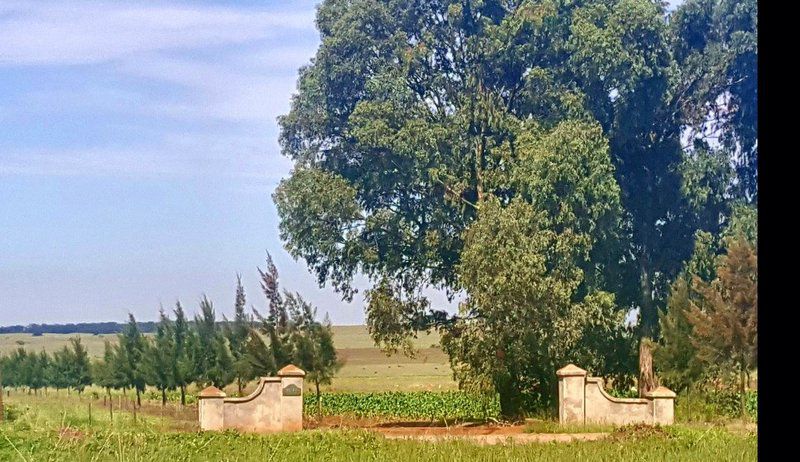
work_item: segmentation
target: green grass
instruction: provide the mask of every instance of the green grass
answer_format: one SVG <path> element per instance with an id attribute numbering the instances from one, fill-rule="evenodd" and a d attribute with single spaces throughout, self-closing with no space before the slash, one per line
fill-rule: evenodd
<path id="1" fill-rule="evenodd" d="M 618 429 L 612 425 L 591 424 L 583 425 L 562 425 L 554 420 L 542 420 L 526 419 L 525 433 L 604 433 L 616 431 Z"/>
<path id="2" fill-rule="evenodd" d="M 113 423 L 105 412 L 94 412 L 90 424 L 87 399 L 19 396 L 12 396 L 8 403 L 19 411 L 15 420 L 0 424 L 0 460 L 7 461 L 187 461 L 300 461 L 316 460 L 337 461 L 383 460 L 470 461 L 514 460 L 525 461 L 594 460 L 634 461 L 680 461 L 689 460 L 748 461 L 757 459 L 757 442 L 754 434 L 739 435 L 714 427 L 704 429 L 676 426 L 659 431 L 618 433 L 608 440 L 593 442 L 556 443 L 517 445 L 479 446 L 462 440 L 433 443 L 391 440 L 365 430 L 318 430 L 282 435 L 251 435 L 232 432 L 206 433 L 179 430 L 171 419 L 139 415 L 135 422 L 129 413 L 117 412 Z"/>

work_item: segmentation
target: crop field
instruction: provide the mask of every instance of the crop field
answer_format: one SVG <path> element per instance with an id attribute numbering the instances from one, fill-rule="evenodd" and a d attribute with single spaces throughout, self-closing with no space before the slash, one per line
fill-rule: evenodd
<path id="1" fill-rule="evenodd" d="M 446 355 L 437 347 L 439 339 L 437 334 L 421 335 L 415 342 L 415 347 L 419 349 L 418 354 L 413 359 L 400 354 L 388 357 L 374 345 L 365 326 L 333 326 L 334 340 L 340 358 L 344 361 L 344 365 L 331 385 L 322 388 L 327 391 L 375 392 L 382 391 L 444 391 L 457 389 Z M 55 351 L 66 345 L 71 337 L 79 336 L 92 357 L 102 357 L 105 338 L 115 343 L 117 339 L 116 335 L 71 334 L 46 334 L 35 337 L 29 334 L 0 334 L 0 354 L 6 354 L 20 347 L 37 352 L 43 349 L 49 352 Z M 235 387 L 229 387 L 226 391 L 233 392 Z M 247 392 L 255 386 L 252 382 Z"/>

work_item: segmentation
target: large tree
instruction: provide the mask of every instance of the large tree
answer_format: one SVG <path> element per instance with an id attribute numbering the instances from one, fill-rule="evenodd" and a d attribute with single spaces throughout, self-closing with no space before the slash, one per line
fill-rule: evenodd
<path id="1" fill-rule="evenodd" d="M 658 309 L 664 306 L 669 285 L 691 253 L 694 230 L 720 226 L 720 213 L 698 212 L 684 192 L 704 188 L 712 162 L 688 162 L 699 154 L 681 146 L 681 136 L 692 122 L 690 100 L 701 98 L 695 82 L 713 70 L 696 66 L 686 71 L 676 57 L 677 41 L 688 40 L 669 24 L 662 4 L 646 0 L 552 1 L 330 1 L 321 3 L 316 21 L 323 40 L 312 63 L 302 69 L 290 112 L 280 119 L 282 151 L 296 162 L 292 176 L 281 183 L 274 196 L 281 219 L 280 231 L 292 256 L 303 258 L 322 284 L 330 283 L 347 298 L 353 297 L 352 277 L 360 271 L 375 283 L 370 312 L 383 314 L 379 319 L 367 319 L 378 341 L 390 335 L 396 341 L 432 327 L 448 330 L 461 321 L 429 303 L 420 293 L 425 288 L 445 289 L 451 296 L 466 289 L 463 278 L 465 243 L 471 227 L 491 200 L 506 208 L 517 196 L 539 207 L 534 198 L 524 196 L 512 180 L 514 170 L 525 168 L 524 137 L 573 121 L 598 124 L 607 143 L 621 207 L 620 223 L 614 234 L 587 231 L 594 244 L 584 287 L 613 292 L 617 306 L 639 309 L 642 365 L 640 388 L 654 387 L 647 339 L 658 336 Z M 687 185 L 681 172 L 693 170 L 701 179 Z M 570 194 L 557 184 L 552 193 L 556 202 Z M 586 198 L 585 207 L 605 206 L 602 198 Z M 721 178 L 725 189 L 744 180 Z M 547 147 L 554 154 L 569 145 Z M 724 8 L 723 2 L 713 2 L 712 8 Z M 549 231 L 561 232 L 553 222 Z M 729 149 L 722 156 L 735 157 Z M 588 294 L 581 288 L 578 299 Z"/>

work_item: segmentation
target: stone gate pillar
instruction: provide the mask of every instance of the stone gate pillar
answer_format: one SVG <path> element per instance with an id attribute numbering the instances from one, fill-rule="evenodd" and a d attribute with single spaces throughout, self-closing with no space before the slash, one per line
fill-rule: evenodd
<path id="1" fill-rule="evenodd" d="M 303 429 L 303 389 L 305 372 L 297 367 L 290 364 L 281 369 L 278 373 L 281 383 L 280 411 L 282 427 L 283 431 L 298 431 Z"/>
<path id="2" fill-rule="evenodd" d="M 644 397 L 652 401 L 653 423 L 655 425 L 672 425 L 674 421 L 674 402 L 676 395 L 674 392 L 662 386 L 644 394 Z"/>
<path id="3" fill-rule="evenodd" d="M 224 430 L 224 403 L 226 394 L 214 386 L 209 386 L 201 391 L 198 396 L 199 404 L 199 418 L 201 430 Z"/>
<path id="4" fill-rule="evenodd" d="M 558 378 L 559 420 L 560 424 L 585 424 L 585 384 L 587 371 L 580 368 L 571 363 L 555 372 Z"/>

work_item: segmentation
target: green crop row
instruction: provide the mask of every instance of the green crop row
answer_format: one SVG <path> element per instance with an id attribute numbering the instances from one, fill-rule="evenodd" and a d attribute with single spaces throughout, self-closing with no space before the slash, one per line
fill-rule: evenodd
<path id="1" fill-rule="evenodd" d="M 388 417 L 418 419 L 458 419 L 462 420 L 494 418 L 498 416 L 500 411 L 499 402 L 496 398 L 490 398 L 459 391 L 435 392 L 419 391 L 413 392 L 349 393 L 322 393 L 321 398 L 323 415 L 345 415 L 359 417 Z M 317 413 L 316 395 L 308 392 L 304 397 L 304 409 L 307 414 L 312 415 Z"/>

